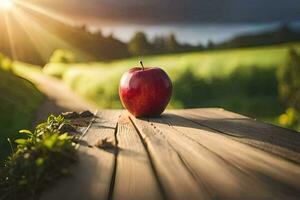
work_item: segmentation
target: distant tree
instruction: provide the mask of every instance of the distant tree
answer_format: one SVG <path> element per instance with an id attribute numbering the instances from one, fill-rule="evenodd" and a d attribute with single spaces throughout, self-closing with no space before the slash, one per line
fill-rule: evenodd
<path id="1" fill-rule="evenodd" d="M 101 30 L 98 30 L 94 32 L 93 35 L 94 35 L 98 37 L 103 38 L 103 35 Z"/>
<path id="2" fill-rule="evenodd" d="M 86 32 L 88 32 L 88 28 L 86 24 L 83 24 L 78 27 L 78 28 L 83 31 Z"/>
<path id="3" fill-rule="evenodd" d="M 152 43 L 153 51 L 156 53 L 162 53 L 166 51 L 165 40 L 166 39 L 162 36 L 155 36 L 153 41 Z"/>
<path id="4" fill-rule="evenodd" d="M 280 25 L 278 31 L 279 32 L 283 33 L 287 33 L 292 32 L 291 28 L 290 28 L 289 24 L 285 23 L 284 23 Z"/>
<path id="5" fill-rule="evenodd" d="M 207 49 L 214 49 L 215 47 L 215 45 L 213 41 L 209 40 L 207 45 Z"/>
<path id="6" fill-rule="evenodd" d="M 200 44 L 196 45 L 192 45 L 187 43 L 182 43 L 178 42 L 175 35 L 173 34 L 171 34 L 166 37 L 160 36 L 156 36 L 153 41 L 152 44 L 152 46 L 154 53 L 172 53 L 181 52 L 198 51 L 203 50 L 204 47 Z"/>
<path id="7" fill-rule="evenodd" d="M 174 52 L 179 51 L 180 49 L 180 47 L 179 49 L 180 45 L 177 40 L 175 35 L 172 32 L 166 39 L 165 44 L 166 50 L 171 53 Z"/>
<path id="8" fill-rule="evenodd" d="M 150 53 L 151 51 L 151 45 L 148 40 L 146 36 L 143 32 L 137 32 L 129 42 L 128 45 L 128 49 L 131 54 L 136 56 L 137 55 L 145 55 Z"/>
<path id="9" fill-rule="evenodd" d="M 281 25 L 278 30 L 278 31 L 275 32 L 274 36 L 276 40 L 277 43 L 279 43 L 291 41 L 296 40 L 295 36 L 292 30 L 289 25 L 284 23 L 285 24 L 281 24 Z"/>
<path id="10" fill-rule="evenodd" d="M 194 48 L 195 50 L 202 51 L 205 47 L 200 43 L 198 43 Z"/>
<path id="11" fill-rule="evenodd" d="M 110 33 L 107 37 L 107 39 L 111 40 L 115 40 L 115 37 L 113 33 Z"/>
<path id="12" fill-rule="evenodd" d="M 127 44 L 120 41 L 114 38 L 113 34 L 110 34 L 108 37 L 103 39 L 101 43 L 99 42 L 100 45 L 98 49 L 94 49 L 96 50 L 95 53 L 99 54 L 99 57 L 102 57 L 102 60 L 111 60 L 121 58 L 129 57 L 131 54 L 129 53 Z"/>

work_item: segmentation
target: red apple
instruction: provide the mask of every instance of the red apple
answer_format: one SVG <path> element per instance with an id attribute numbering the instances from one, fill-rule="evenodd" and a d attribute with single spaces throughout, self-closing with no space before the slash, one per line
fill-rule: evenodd
<path id="1" fill-rule="evenodd" d="M 142 67 L 136 67 L 131 69 L 123 75 L 120 82 L 119 93 L 121 101 L 124 107 L 132 114 L 137 117 L 151 117 L 160 116 L 163 112 L 167 106 L 170 100 L 172 93 L 172 83 L 169 77 L 165 71 L 160 68 L 155 67 L 151 68 L 144 68 L 143 63 L 141 62 Z"/>

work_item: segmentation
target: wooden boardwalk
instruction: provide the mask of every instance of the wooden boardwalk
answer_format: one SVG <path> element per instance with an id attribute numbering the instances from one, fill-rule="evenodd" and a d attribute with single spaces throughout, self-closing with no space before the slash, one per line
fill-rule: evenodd
<path id="1" fill-rule="evenodd" d="M 153 118 L 136 119 L 123 110 L 105 111 L 100 111 L 82 136 L 82 140 L 79 147 L 80 161 L 72 170 L 74 175 L 59 181 L 59 183 L 43 194 L 42 200 L 99 200 L 103 199 L 128 200 L 161 200 L 172 199 L 176 200 L 213 199 L 300 199 L 300 134 L 292 131 L 256 121 L 247 117 L 220 109 L 192 109 L 188 110 L 180 110 L 168 111 L 160 118 Z"/>

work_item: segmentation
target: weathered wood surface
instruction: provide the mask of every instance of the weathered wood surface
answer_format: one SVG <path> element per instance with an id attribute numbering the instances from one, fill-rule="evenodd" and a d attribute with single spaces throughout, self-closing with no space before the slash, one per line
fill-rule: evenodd
<path id="1" fill-rule="evenodd" d="M 300 134 L 292 131 L 256 121 L 247 117 L 220 109 L 191 109 L 189 110 L 173 110 L 165 112 L 160 118 L 150 118 L 138 119 L 121 110 L 109 111 L 99 111 L 82 137 L 79 148 L 79 163 L 72 168 L 73 176 L 64 179 L 43 194 L 42 199 L 47 200 L 55 199 L 59 200 L 72 199 L 78 200 L 109 199 L 132 200 L 153 199 L 247 199 L 300 199 Z"/>

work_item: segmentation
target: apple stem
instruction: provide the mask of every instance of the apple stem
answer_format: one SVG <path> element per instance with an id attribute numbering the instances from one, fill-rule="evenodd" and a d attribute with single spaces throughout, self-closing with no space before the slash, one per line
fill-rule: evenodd
<path id="1" fill-rule="evenodd" d="M 140 61 L 141 67 L 142 65 L 142 70 L 144 70 L 144 66 L 142 61 Z"/>

